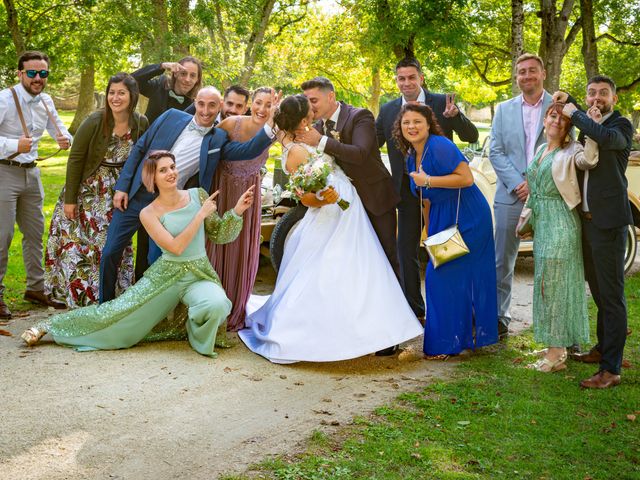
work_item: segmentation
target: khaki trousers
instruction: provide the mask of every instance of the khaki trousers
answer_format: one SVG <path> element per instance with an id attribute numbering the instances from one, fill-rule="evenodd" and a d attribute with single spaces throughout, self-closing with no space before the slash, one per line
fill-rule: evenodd
<path id="1" fill-rule="evenodd" d="M 4 293 L 4 278 L 7 270 L 9 250 L 14 234 L 15 222 L 24 236 L 22 240 L 23 257 L 26 273 L 26 290 L 44 290 L 43 248 L 44 220 L 43 208 L 44 192 L 40 176 L 40 170 L 36 167 L 27 169 L 20 167 L 0 164 L 0 298 Z"/>

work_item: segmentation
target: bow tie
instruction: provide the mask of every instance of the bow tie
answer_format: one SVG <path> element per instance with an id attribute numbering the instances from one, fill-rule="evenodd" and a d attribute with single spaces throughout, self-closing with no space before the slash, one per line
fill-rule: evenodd
<path id="1" fill-rule="evenodd" d="M 27 104 L 31 105 L 32 104 L 36 104 L 40 102 L 41 100 L 41 99 L 40 95 L 38 95 L 33 97 L 27 101 Z"/>
<path id="2" fill-rule="evenodd" d="M 211 129 L 211 127 L 205 127 L 197 125 L 193 119 L 187 126 L 188 131 L 195 131 L 201 135 L 202 136 L 206 135 Z"/>
<path id="3" fill-rule="evenodd" d="M 185 96 L 181 95 L 177 95 L 173 90 L 169 90 L 168 95 L 173 98 L 179 103 L 181 104 L 184 103 L 185 99 Z"/>

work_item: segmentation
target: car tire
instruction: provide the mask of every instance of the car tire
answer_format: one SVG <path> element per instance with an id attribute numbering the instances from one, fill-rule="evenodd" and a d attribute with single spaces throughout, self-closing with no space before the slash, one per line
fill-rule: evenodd
<path id="1" fill-rule="evenodd" d="M 300 203 L 285 213 L 278 221 L 274 228 L 270 241 L 269 247 L 272 266 L 277 273 L 280 267 L 286 242 L 289 236 L 297 224 L 304 216 L 308 208 Z"/>
<path id="2" fill-rule="evenodd" d="M 636 227 L 633 225 L 629 225 L 627 230 L 627 234 L 625 254 L 624 270 L 626 274 L 630 270 L 634 263 L 637 252 L 637 248 Z"/>

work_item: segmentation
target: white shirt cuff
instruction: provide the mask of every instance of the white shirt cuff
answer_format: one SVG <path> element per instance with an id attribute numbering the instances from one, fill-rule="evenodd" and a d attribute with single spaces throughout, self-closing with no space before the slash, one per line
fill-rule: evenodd
<path id="1" fill-rule="evenodd" d="M 327 141 L 328 141 L 328 137 L 323 135 L 320 140 L 318 145 L 317 149 L 320 153 L 324 153 Z"/>
<path id="2" fill-rule="evenodd" d="M 265 133 L 270 137 L 268 138 L 274 139 L 275 137 L 275 133 L 272 127 L 265 123 L 264 128 L 263 126 Z"/>

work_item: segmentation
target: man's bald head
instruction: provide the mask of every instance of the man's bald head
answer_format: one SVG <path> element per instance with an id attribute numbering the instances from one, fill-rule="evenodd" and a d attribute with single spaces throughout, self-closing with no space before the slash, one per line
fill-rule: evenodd
<path id="1" fill-rule="evenodd" d="M 212 126 L 221 108 L 221 95 L 218 89 L 212 86 L 205 86 L 198 91 L 194 103 L 195 109 L 196 111 L 194 115 L 197 124 L 201 126 L 208 127 Z"/>

